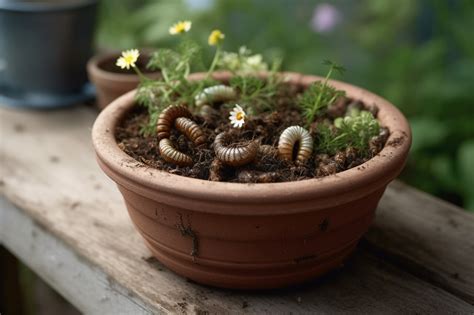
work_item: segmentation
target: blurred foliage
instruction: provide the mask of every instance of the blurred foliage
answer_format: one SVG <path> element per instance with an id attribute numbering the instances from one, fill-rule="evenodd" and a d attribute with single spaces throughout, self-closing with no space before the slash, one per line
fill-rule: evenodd
<path id="1" fill-rule="evenodd" d="M 322 74 L 326 72 L 321 63 L 322 59 L 331 59 L 343 64 L 348 70 L 343 80 L 367 88 L 396 104 L 409 118 L 413 131 L 413 145 L 409 161 L 402 178 L 412 185 L 474 211 L 474 102 L 471 94 L 474 90 L 474 41 L 471 34 L 474 29 L 474 1 L 468 0 L 335 0 L 326 2 L 303 0 L 296 1 L 286 0 L 189 0 L 185 1 L 131 0 L 103 0 L 99 32 L 97 36 L 98 46 L 106 48 L 159 47 L 173 45 L 174 38 L 168 36 L 168 27 L 177 20 L 188 19 L 193 21 L 192 37 L 204 43 L 211 29 L 220 28 L 226 35 L 224 49 L 236 51 L 242 44 L 267 57 L 283 57 L 283 69 L 307 73 Z M 322 5 L 331 6 L 336 9 L 339 19 L 333 18 L 334 23 L 322 31 L 315 27 L 316 10 Z M 203 54 L 209 58 L 212 49 Z"/>

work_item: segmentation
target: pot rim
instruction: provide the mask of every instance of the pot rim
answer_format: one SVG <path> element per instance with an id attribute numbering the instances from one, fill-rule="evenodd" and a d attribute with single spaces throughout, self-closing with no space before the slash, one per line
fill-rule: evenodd
<path id="1" fill-rule="evenodd" d="M 113 51 L 95 55 L 88 60 L 87 64 L 87 68 L 88 72 L 96 77 L 100 80 L 116 82 L 138 83 L 140 80 L 137 74 L 133 73 L 119 73 L 107 71 L 101 68 L 99 65 L 106 61 L 120 57 L 121 53 L 120 51 Z M 146 50 L 140 50 L 141 57 L 145 56 L 150 58 L 151 53 Z M 153 78 L 158 75 L 161 71 L 155 71 L 147 74 L 147 75 L 153 77 Z"/>
<path id="2" fill-rule="evenodd" d="M 11 1 L 0 0 L 0 11 L 4 10 L 14 12 L 37 13 L 58 12 L 62 11 L 66 11 L 84 8 L 84 7 L 93 6 L 98 4 L 98 0 L 76 0 L 68 2 L 55 3 L 49 2 L 38 2 L 26 1 L 22 2 L 16 1 L 11 2 Z"/>
<path id="3" fill-rule="evenodd" d="M 322 208 L 330 205 L 335 206 L 351 199 L 357 199 L 385 186 L 400 173 L 406 161 L 411 142 L 411 132 L 407 120 L 399 110 L 386 100 L 364 89 L 340 81 L 330 80 L 330 84 L 339 89 L 345 90 L 348 97 L 360 100 L 366 104 L 374 104 L 379 108 L 378 119 L 382 125 L 389 128 L 390 135 L 382 151 L 370 160 L 356 167 L 326 177 L 287 182 L 246 184 L 242 183 L 214 182 L 177 175 L 143 165 L 122 151 L 117 145 L 114 130 L 125 114 L 135 105 L 134 98 L 135 90 L 131 91 L 115 100 L 97 117 L 92 130 L 93 143 L 99 164 L 106 174 L 120 185 L 130 190 L 138 191 L 153 199 L 160 200 L 157 194 L 164 194 L 178 200 L 192 200 L 194 210 L 209 213 L 244 215 L 262 215 L 280 213 L 290 213 L 308 211 L 303 207 L 284 209 L 281 205 L 289 202 L 313 200 L 318 204 L 310 204 L 312 208 Z M 324 79 L 318 76 L 307 75 L 291 72 L 280 73 L 291 83 L 306 87 L 312 82 Z M 245 204 L 262 205 L 262 209 L 258 213 L 247 211 Z M 225 80 L 229 78 L 229 73 L 220 72 L 213 75 L 216 80 Z M 215 207 L 201 207 L 201 201 L 207 201 L 208 205 L 210 200 L 217 202 Z M 204 75 L 200 73 L 190 76 L 194 79 L 199 79 Z"/>

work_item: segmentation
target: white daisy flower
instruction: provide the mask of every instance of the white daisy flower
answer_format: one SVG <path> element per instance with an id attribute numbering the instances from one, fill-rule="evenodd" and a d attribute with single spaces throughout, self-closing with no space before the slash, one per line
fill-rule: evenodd
<path id="1" fill-rule="evenodd" d="M 191 29 L 192 23 L 191 21 L 180 21 L 176 23 L 169 28 L 169 33 L 172 35 L 176 35 L 181 34 L 187 32 Z"/>
<path id="2" fill-rule="evenodd" d="M 232 111 L 230 113 L 229 119 L 234 128 L 240 128 L 244 125 L 245 121 L 246 114 L 242 107 L 237 104 L 236 104 Z"/>
<path id="3" fill-rule="evenodd" d="M 123 51 L 121 57 L 117 59 L 116 65 L 121 68 L 124 69 L 130 69 L 130 67 L 134 68 L 136 65 L 136 61 L 138 60 L 139 56 L 140 55 L 138 50 L 136 49 L 130 49 L 132 50 Z"/>

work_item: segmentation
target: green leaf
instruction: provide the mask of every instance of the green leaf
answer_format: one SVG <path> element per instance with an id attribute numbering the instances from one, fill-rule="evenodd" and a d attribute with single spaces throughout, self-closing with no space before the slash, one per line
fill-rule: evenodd
<path id="1" fill-rule="evenodd" d="M 332 61 L 327 59 L 323 61 L 323 65 L 329 66 L 333 69 L 340 73 L 342 76 L 346 70 L 343 66 Z"/>

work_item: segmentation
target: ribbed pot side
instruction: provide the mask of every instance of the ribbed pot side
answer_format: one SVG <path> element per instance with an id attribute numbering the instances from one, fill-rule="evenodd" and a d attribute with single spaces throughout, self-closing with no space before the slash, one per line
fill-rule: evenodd
<path id="1" fill-rule="evenodd" d="M 411 142 L 411 134 L 407 121 L 397 109 L 385 100 L 369 92 L 351 85 L 336 81 L 330 81 L 336 88 L 345 90 L 348 96 L 379 107 L 378 117 L 382 124 L 390 129 L 391 133 L 386 145 L 378 155 L 360 166 L 323 178 L 292 182 L 265 184 L 247 184 L 212 182 L 175 175 L 151 168 L 137 167 L 137 162 L 118 148 L 114 135 L 115 127 L 134 105 L 133 91 L 117 99 L 100 114 L 93 128 L 93 139 L 99 164 L 106 174 L 116 182 L 125 200 L 131 219 L 158 260 L 177 273 L 198 282 L 220 287 L 247 289 L 276 288 L 307 281 L 338 267 L 353 250 L 372 222 L 377 205 L 388 183 L 398 175 L 404 166 Z M 291 83 L 303 88 L 321 78 L 285 72 Z M 226 81 L 230 75 L 220 73 L 215 77 Z M 196 74 L 192 79 L 199 79 L 202 75 Z"/>

